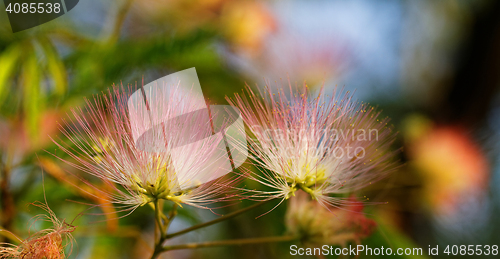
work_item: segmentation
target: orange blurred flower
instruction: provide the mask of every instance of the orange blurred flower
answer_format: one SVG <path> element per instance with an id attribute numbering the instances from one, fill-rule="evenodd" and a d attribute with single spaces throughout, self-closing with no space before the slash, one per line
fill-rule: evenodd
<path id="1" fill-rule="evenodd" d="M 265 43 L 267 37 L 276 31 L 277 25 L 273 16 L 262 3 L 249 1 L 234 1 L 226 4 L 222 10 L 221 21 L 222 31 L 234 48 L 252 56 L 260 52 Z"/>
<path id="2" fill-rule="evenodd" d="M 0 120 L 0 134 L 3 138 L 0 138 L 0 149 L 7 150 L 12 154 L 22 156 L 42 149 L 46 146 L 52 144 L 51 140 L 49 136 L 58 132 L 58 127 L 57 120 L 61 118 L 62 111 L 52 110 L 45 110 L 38 121 L 38 125 L 37 130 L 34 135 L 30 134 L 25 121 L 18 118 L 6 120 Z"/>
<path id="3" fill-rule="evenodd" d="M 484 189 L 488 188 L 489 167 L 487 159 L 481 149 L 468 135 L 465 130 L 458 127 L 448 126 L 432 126 L 430 122 L 421 117 L 414 117 L 409 120 L 407 135 L 409 139 L 409 154 L 413 160 L 412 163 L 420 172 L 424 182 L 424 194 L 425 200 L 429 203 L 432 210 L 441 215 L 450 215 L 455 213 L 462 198 L 472 195 L 476 196 L 484 194 Z"/>

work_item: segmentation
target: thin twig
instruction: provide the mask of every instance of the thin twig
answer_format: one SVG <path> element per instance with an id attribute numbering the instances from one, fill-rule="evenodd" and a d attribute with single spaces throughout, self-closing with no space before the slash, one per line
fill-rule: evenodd
<path id="1" fill-rule="evenodd" d="M 226 215 L 210 221 L 196 225 L 180 231 L 166 235 L 165 238 L 168 239 L 196 230 L 202 228 L 206 227 L 237 216 L 247 211 L 251 210 L 264 204 L 268 202 L 269 200 L 265 201 L 263 201 L 237 211 L 230 213 Z"/>
<path id="2" fill-rule="evenodd" d="M 240 239 L 230 240 L 212 241 L 208 242 L 196 243 L 190 243 L 178 245 L 168 246 L 163 247 L 163 252 L 172 250 L 189 249 L 193 249 L 205 247 L 227 246 L 238 245 L 258 244 L 265 243 L 278 242 L 282 242 L 298 240 L 300 237 L 293 235 L 289 235 L 285 236 L 279 236 L 256 238 Z"/>

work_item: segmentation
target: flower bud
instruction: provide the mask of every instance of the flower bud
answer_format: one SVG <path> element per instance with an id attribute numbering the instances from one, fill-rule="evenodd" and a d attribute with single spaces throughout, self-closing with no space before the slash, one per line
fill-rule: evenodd
<path id="1" fill-rule="evenodd" d="M 366 217 L 362 212 L 363 205 L 355 200 L 355 198 L 351 198 L 351 206 L 345 208 L 325 207 L 316 201 L 310 200 L 310 196 L 306 193 L 299 190 L 294 197 L 290 198 L 289 206 L 286 215 L 286 224 L 288 231 L 292 234 L 301 236 L 301 241 L 308 245 L 335 245 L 344 246 L 349 242 L 360 243 L 361 239 L 365 238 L 371 235 L 375 229 L 376 225 L 375 221 Z"/>

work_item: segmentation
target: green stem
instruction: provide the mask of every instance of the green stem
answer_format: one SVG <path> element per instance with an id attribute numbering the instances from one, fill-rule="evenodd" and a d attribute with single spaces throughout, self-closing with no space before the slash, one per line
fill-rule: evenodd
<path id="1" fill-rule="evenodd" d="M 298 240 L 300 237 L 293 235 L 286 236 L 276 236 L 272 237 L 254 238 L 243 239 L 229 240 L 214 241 L 198 243 L 190 243 L 178 245 L 168 246 L 163 247 L 163 252 L 166 251 L 184 249 L 192 249 L 206 247 L 224 246 L 239 245 L 258 244 L 265 243 L 278 242 L 282 242 Z"/>
<path id="2" fill-rule="evenodd" d="M 169 213 L 167 220 L 166 218 L 165 229 L 165 237 L 170 225 L 170 224 L 173 220 L 173 219 L 177 214 L 177 209 L 178 205 L 174 203 L 173 207 L 172 208 Z"/>
<path id="3" fill-rule="evenodd" d="M 161 206 L 161 201 L 162 200 L 158 199 L 154 201 L 155 212 L 155 216 L 157 224 L 159 229 L 160 235 L 157 242 L 155 244 L 154 252 L 151 258 L 152 259 L 153 259 L 157 258 L 162 251 L 163 250 L 162 246 L 166 239 L 166 234 L 169 226 L 173 219 L 177 214 L 177 204 L 174 204 L 172 208 L 169 213 L 169 216 L 167 217 L 163 214 Z M 164 223 L 161 221 L 164 220 Z"/>
<path id="4" fill-rule="evenodd" d="M 210 221 L 196 225 L 180 231 L 166 235 L 165 238 L 168 239 L 196 230 L 202 228 L 209 226 L 228 219 L 232 218 L 241 214 L 245 212 L 260 206 L 268 202 L 269 200 L 265 201 L 263 201 L 237 211 L 230 213 L 226 215 Z"/>
<path id="5" fill-rule="evenodd" d="M 160 231 L 160 240 L 164 238 L 166 233 L 164 225 L 162 222 L 162 211 L 160 207 L 160 201 L 161 200 L 157 199 L 154 201 L 155 207 L 155 217 L 158 227 Z"/>
<path id="6" fill-rule="evenodd" d="M 15 206 L 12 194 L 9 186 L 12 166 L 11 168 L 10 163 L 10 156 L 8 155 L 6 164 L 2 163 L 0 171 L 1 175 L 0 176 L 0 198 L 1 200 L 0 204 L 0 208 L 3 213 L 2 214 L 0 225 L 6 230 L 11 230 L 13 221 L 15 216 Z M 2 242 L 1 238 L 0 242 Z"/>
<path id="7" fill-rule="evenodd" d="M 11 232 L 0 228 L 0 236 L 2 236 L 14 242 L 21 243 L 22 241 L 21 239 Z"/>
<path id="8" fill-rule="evenodd" d="M 297 188 L 298 187 L 304 191 L 305 192 L 309 194 L 314 199 L 312 200 L 316 200 L 316 198 L 313 190 L 305 185 L 303 184 L 297 184 Z"/>

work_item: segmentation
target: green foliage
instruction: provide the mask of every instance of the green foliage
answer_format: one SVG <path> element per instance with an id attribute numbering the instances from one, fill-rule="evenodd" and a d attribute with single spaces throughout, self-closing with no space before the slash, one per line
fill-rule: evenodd
<path id="1" fill-rule="evenodd" d="M 55 124 L 61 121 L 71 109 L 82 105 L 84 98 L 100 93 L 115 84 L 139 84 L 143 75 L 148 82 L 172 72 L 193 67 L 197 69 L 204 95 L 213 103 L 225 103 L 225 97 L 241 91 L 245 82 L 245 77 L 230 68 L 215 47 L 225 41 L 212 23 L 180 34 L 173 28 L 163 28 L 163 31 L 134 37 L 134 35 L 112 35 L 113 42 L 106 36 L 92 37 L 78 30 L 75 24 L 56 24 L 51 27 L 47 26 L 20 33 L 14 35 L 4 28 L 0 28 L 0 124 L 10 129 L 4 137 L 14 144 L 0 146 L 1 171 L 0 180 L 9 179 L 9 188 L 16 206 L 15 210 L 16 218 L 11 231 L 24 238 L 28 236 L 26 222 L 41 211 L 27 209 L 26 205 L 38 200 L 44 202 L 44 188 L 48 206 L 68 222 L 83 212 L 84 216 L 73 222 L 77 227 L 75 234 L 79 252 L 73 251 L 89 258 L 130 258 L 137 244 L 150 244 L 154 220 L 152 208 L 146 206 L 140 207 L 129 216 L 118 220 L 118 228 L 113 230 L 110 223 L 124 213 L 114 215 L 104 211 L 102 203 L 94 208 L 84 204 L 96 204 L 88 196 L 88 190 L 69 181 L 70 177 L 83 178 L 93 184 L 98 184 L 92 177 L 82 176 L 78 170 L 71 169 L 45 152 L 55 153 L 65 159 L 73 161 L 58 150 L 48 137 L 62 137 Z M 197 239 L 230 239 L 281 235 L 285 233 L 284 216 L 286 209 L 286 202 L 276 208 L 275 204 L 267 204 L 253 211 L 187 236 Z M 192 252 L 193 259 L 209 252 L 215 258 L 233 258 L 232 254 L 241 254 L 240 259 L 253 258 L 260 255 L 269 255 L 273 258 L 289 258 L 289 244 L 270 244 L 223 248 L 207 248 Z M 388 226 L 380 226 L 380 230 L 365 242 L 371 246 L 417 247 L 408 237 Z M 189 208 L 179 209 L 177 220 L 189 225 L 196 224 L 218 216 L 214 214 L 201 214 L 200 210 Z M 254 204 L 250 201 L 236 201 L 230 205 L 213 210 L 216 214 L 224 215 Z M 44 170 L 45 180 L 42 186 L 40 158 L 50 159 L 59 166 L 55 171 Z M 266 188 L 248 180 L 244 182 L 249 189 Z M 164 209 L 166 215 L 173 204 L 167 202 Z M 47 119 L 52 111 L 56 119 Z M 122 23 L 114 25 L 121 29 Z M 391 245 L 386 240 L 394 241 Z"/>

